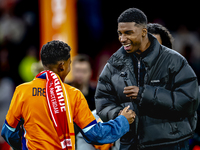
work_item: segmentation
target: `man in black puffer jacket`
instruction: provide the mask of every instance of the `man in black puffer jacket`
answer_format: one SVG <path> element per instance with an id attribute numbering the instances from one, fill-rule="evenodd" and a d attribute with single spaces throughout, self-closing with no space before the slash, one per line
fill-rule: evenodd
<path id="1" fill-rule="evenodd" d="M 118 31 L 119 39 L 123 46 L 115 53 L 111 57 L 100 75 L 95 95 L 96 107 L 97 112 L 103 121 L 107 121 L 116 118 L 124 107 L 130 105 L 132 110 L 135 111 L 137 116 L 128 133 L 121 138 L 120 150 L 142 149 L 155 150 L 162 150 L 166 149 L 173 150 L 178 149 L 189 150 L 189 139 L 191 138 L 196 127 L 197 117 L 196 111 L 199 103 L 199 94 L 197 78 L 194 72 L 184 57 L 173 50 L 159 44 L 159 43 L 155 37 L 148 33 L 146 28 L 147 22 L 146 16 L 141 10 L 134 8 L 130 8 L 123 12 L 118 19 Z"/>

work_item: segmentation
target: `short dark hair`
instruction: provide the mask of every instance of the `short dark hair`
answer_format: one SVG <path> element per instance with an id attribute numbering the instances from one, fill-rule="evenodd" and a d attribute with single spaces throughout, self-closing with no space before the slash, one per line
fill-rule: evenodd
<path id="1" fill-rule="evenodd" d="M 121 22 L 135 22 L 137 24 L 142 24 L 146 26 L 148 21 L 146 16 L 140 9 L 134 8 L 130 8 L 121 13 L 119 17 L 118 18 L 118 23 Z"/>
<path id="2" fill-rule="evenodd" d="M 70 57 L 70 50 L 71 50 L 70 46 L 66 43 L 65 43 L 62 41 L 56 40 L 54 40 L 49 42 L 44 45 L 43 46 L 40 53 L 41 55 L 42 64 L 46 66 L 49 64 L 55 64 L 59 61 L 64 60 L 68 60 Z"/>
<path id="3" fill-rule="evenodd" d="M 159 34 L 161 38 L 162 42 L 162 46 L 163 45 L 167 47 L 172 49 L 172 45 L 173 39 L 172 35 L 170 33 L 167 28 L 166 28 L 160 24 L 156 23 L 151 23 L 147 24 L 147 29 L 149 33 L 154 34 Z"/>
<path id="4" fill-rule="evenodd" d="M 91 60 L 89 56 L 85 54 L 80 54 L 76 55 L 73 59 L 72 65 L 73 64 L 75 64 L 77 62 L 89 62 L 87 63 L 91 66 L 89 67 L 92 68 L 91 65 Z"/>

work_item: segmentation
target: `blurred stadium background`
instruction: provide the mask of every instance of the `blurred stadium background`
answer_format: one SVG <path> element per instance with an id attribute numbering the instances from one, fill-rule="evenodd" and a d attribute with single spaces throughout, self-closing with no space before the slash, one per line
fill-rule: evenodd
<path id="1" fill-rule="evenodd" d="M 39 60 L 39 52 L 42 45 L 51 40 L 56 39 L 61 39 L 68 43 L 72 48 L 72 57 L 78 53 L 83 53 L 89 55 L 92 59 L 93 69 L 94 71 L 92 80 L 96 83 L 98 76 L 101 71 L 102 67 L 111 54 L 115 52 L 120 46 L 117 35 L 117 19 L 121 12 L 130 7 L 135 7 L 144 11 L 148 18 L 148 22 L 160 23 L 169 29 L 174 38 L 174 49 L 178 51 L 186 57 L 198 76 L 200 73 L 200 22 L 198 18 L 198 15 L 200 11 L 197 4 L 190 2 L 175 3 L 175 1 L 148 1 L 118 0 L 36 0 L 0 0 L 0 65 L 1 77 L 9 77 L 13 82 L 15 86 L 26 81 L 33 79 L 34 75 L 30 69 L 31 64 Z"/>

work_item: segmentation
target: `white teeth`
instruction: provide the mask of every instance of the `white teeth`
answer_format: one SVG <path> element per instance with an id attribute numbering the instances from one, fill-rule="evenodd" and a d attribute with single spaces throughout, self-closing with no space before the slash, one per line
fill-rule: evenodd
<path id="1" fill-rule="evenodd" d="M 129 44 L 125 45 L 122 46 L 127 47 L 131 45 L 132 44 Z"/>

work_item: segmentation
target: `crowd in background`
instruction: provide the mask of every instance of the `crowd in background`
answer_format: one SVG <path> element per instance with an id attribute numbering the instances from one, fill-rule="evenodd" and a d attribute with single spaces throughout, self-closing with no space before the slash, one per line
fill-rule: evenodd
<path id="1" fill-rule="evenodd" d="M 144 11 L 150 17 L 148 22 L 155 22 L 163 25 L 168 28 L 172 35 L 174 40 L 173 43 L 173 49 L 179 52 L 186 58 L 198 77 L 199 82 L 200 84 L 200 25 L 197 21 L 195 24 L 195 12 L 190 9 L 185 12 L 175 11 L 167 12 L 165 11 L 161 12 L 162 8 L 157 8 L 157 12 L 154 10 L 150 11 L 147 6 L 145 8 L 140 1 L 134 5 L 134 4 L 127 0 L 127 4 L 121 4 L 119 0 L 110 2 L 103 0 L 77 0 L 78 37 L 78 53 L 86 54 L 86 71 L 89 71 L 86 81 L 79 81 L 81 80 L 79 76 L 69 84 L 81 89 L 86 97 L 89 95 L 89 103 L 91 110 L 95 109 L 94 104 L 94 100 L 90 94 L 94 95 L 94 92 L 98 77 L 110 56 L 121 46 L 117 38 L 117 17 L 121 12 L 129 7 L 137 7 Z M 39 18 L 38 1 L 33 0 L 29 1 L 23 0 L 0 0 L 0 128 L 1 130 L 12 96 L 12 94 L 16 86 L 24 82 L 31 81 L 36 73 L 37 72 L 42 70 L 39 60 Z M 169 20 L 173 13 L 177 13 L 173 16 L 177 19 Z M 0 146 L 3 140 L 0 136 Z M 186 21 L 177 21 L 184 18 Z M 167 3 L 168 10 L 171 5 Z M 79 84 L 85 82 L 83 87 Z M 82 58 L 77 58 L 80 63 Z M 36 70 L 34 67 L 40 68 Z M 164 13 L 169 13 L 168 16 Z M 151 6 L 155 9 L 156 7 Z"/>

